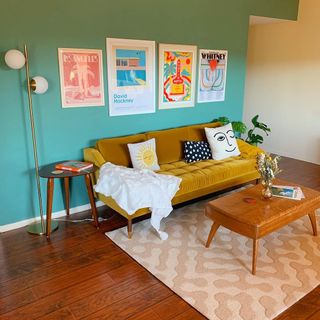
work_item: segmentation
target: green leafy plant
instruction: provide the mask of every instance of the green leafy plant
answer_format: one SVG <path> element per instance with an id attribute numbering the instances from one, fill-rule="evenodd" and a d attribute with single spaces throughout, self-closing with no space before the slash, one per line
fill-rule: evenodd
<path id="1" fill-rule="evenodd" d="M 255 130 L 258 129 L 262 130 L 268 137 L 268 132 L 271 132 L 271 129 L 265 124 L 261 122 L 258 122 L 258 115 L 254 116 L 251 121 L 253 125 L 253 128 L 248 131 L 247 138 L 246 137 L 245 141 L 253 145 L 261 144 L 262 143 L 264 139 L 260 134 L 254 133 Z"/>
<path id="2" fill-rule="evenodd" d="M 241 133 L 242 134 L 246 133 L 247 129 L 246 125 L 243 122 L 239 121 L 230 121 L 228 117 L 223 116 L 218 118 L 217 118 L 212 121 L 215 122 L 219 122 L 223 125 L 225 125 L 231 122 L 233 130 L 235 132 L 236 136 L 241 137 Z"/>
<path id="3" fill-rule="evenodd" d="M 262 130 L 268 137 L 268 133 L 272 131 L 271 130 L 267 125 L 263 123 L 258 121 L 259 116 L 257 115 L 252 118 L 251 122 L 253 126 L 253 128 L 252 128 L 248 131 L 247 138 L 243 140 L 252 145 L 257 145 L 262 143 L 264 139 L 263 136 L 262 136 L 254 131 L 257 129 Z M 243 122 L 239 121 L 233 121 L 231 122 L 228 117 L 223 116 L 213 120 L 213 122 L 219 122 L 223 125 L 230 123 L 232 124 L 233 130 L 235 133 L 237 137 L 241 138 L 241 135 L 246 133 L 247 131 L 247 127 Z"/>

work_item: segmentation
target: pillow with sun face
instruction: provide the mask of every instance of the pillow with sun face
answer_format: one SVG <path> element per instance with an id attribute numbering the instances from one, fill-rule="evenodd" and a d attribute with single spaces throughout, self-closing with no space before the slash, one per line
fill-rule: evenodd
<path id="1" fill-rule="evenodd" d="M 213 159 L 217 160 L 221 160 L 232 156 L 236 156 L 240 155 L 240 153 L 234 133 L 232 127 L 231 123 L 224 126 L 213 128 L 205 128 L 206 137 L 209 143 Z"/>
<path id="2" fill-rule="evenodd" d="M 160 169 L 156 152 L 156 149 L 155 138 L 150 139 L 144 142 L 132 144 L 127 144 L 128 147 L 133 168 L 140 169 L 148 169 L 154 171 L 158 170 Z"/>

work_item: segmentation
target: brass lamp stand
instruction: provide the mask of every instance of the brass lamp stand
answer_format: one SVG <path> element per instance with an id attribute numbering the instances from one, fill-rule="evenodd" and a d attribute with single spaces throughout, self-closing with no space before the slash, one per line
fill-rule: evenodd
<path id="1" fill-rule="evenodd" d="M 28 46 L 24 45 L 24 53 L 18 50 L 13 49 L 8 51 L 5 56 L 5 61 L 8 66 L 13 69 L 20 69 L 25 65 L 25 69 L 27 84 L 28 101 L 30 121 L 32 137 L 36 180 L 40 214 L 40 222 L 37 222 L 28 226 L 27 231 L 33 234 L 42 235 L 46 233 L 46 225 L 45 220 L 43 215 L 43 211 L 41 191 L 38 160 L 37 149 L 37 143 L 35 131 L 35 127 L 33 110 L 32 97 L 32 91 L 37 94 L 41 94 L 46 92 L 48 88 L 48 84 L 46 79 L 40 76 L 37 76 L 30 79 L 29 67 L 28 52 L 27 47 Z M 58 228 L 58 223 L 55 221 L 51 221 L 51 233 Z"/>

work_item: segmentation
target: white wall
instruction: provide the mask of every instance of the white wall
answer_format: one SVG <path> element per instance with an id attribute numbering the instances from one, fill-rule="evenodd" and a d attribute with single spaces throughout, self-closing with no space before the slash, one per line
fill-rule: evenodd
<path id="1" fill-rule="evenodd" d="M 297 22 L 283 22 L 279 23 L 254 25 L 250 27 L 246 86 L 243 121 L 248 124 L 254 115 L 259 114 L 259 119 L 270 126 L 272 131 L 269 137 L 266 137 L 262 147 L 267 151 L 294 158 L 320 164 L 320 36 L 320 0 L 300 0 L 299 17 Z"/>

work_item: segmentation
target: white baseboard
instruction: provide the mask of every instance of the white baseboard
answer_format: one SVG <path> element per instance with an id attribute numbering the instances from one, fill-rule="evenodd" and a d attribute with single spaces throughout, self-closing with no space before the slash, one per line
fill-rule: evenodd
<path id="1" fill-rule="evenodd" d="M 0 233 L 3 233 L 12 230 L 20 228 L 38 221 L 40 221 L 40 217 L 36 217 L 38 218 L 32 218 L 24 220 L 9 224 L 0 226 Z M 86 204 L 81 206 L 70 208 L 70 214 L 73 214 L 88 210 L 92 209 L 91 208 L 90 204 Z M 52 213 L 52 218 L 57 218 L 61 217 L 66 216 L 66 211 L 62 210 L 57 212 Z M 101 201 L 97 201 L 96 203 L 96 207 L 100 207 L 104 205 L 106 205 Z M 316 214 L 320 216 L 320 208 L 316 210 Z"/>
<path id="2" fill-rule="evenodd" d="M 39 217 L 27 219 L 13 223 L 0 226 L 0 233 L 6 232 L 12 230 L 20 228 L 38 221 L 40 221 L 40 215 Z M 75 207 L 74 208 L 70 208 L 70 214 L 73 214 L 92 209 L 89 203 L 84 205 Z M 62 210 L 57 212 L 52 213 L 52 219 L 61 217 L 66 216 L 66 210 Z M 96 207 L 100 207 L 104 205 L 105 204 L 101 201 L 97 201 L 96 203 Z"/>

